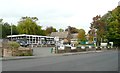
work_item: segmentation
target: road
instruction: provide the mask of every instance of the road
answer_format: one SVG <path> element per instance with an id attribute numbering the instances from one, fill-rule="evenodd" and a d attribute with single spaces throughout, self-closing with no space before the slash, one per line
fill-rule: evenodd
<path id="1" fill-rule="evenodd" d="M 2 62 L 3 66 L 2 64 L 3 68 L 2 66 L 3 71 L 118 71 L 118 52 L 116 51 L 107 51 L 105 52 L 96 53 L 82 54 L 78 55 L 62 56 L 46 57 L 44 58 L 30 59 L 14 60 L 4 61 Z"/>

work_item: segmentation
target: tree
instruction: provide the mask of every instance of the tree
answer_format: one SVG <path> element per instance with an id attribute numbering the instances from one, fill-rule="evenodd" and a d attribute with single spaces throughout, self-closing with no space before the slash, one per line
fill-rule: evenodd
<path id="1" fill-rule="evenodd" d="M 5 23 L 1 21 L 3 21 L 3 19 L 0 19 L 0 23 L 1 29 L 0 27 L 2 38 L 5 38 L 9 35 L 11 35 L 11 28 L 12 26 L 12 33 L 13 35 L 17 35 L 18 34 L 17 27 L 14 25 L 11 26 L 10 24 L 6 22 Z"/>
<path id="2" fill-rule="evenodd" d="M 85 42 L 86 40 L 85 34 L 85 30 L 84 29 L 80 29 L 78 35 L 77 34 L 78 39 L 82 42 Z"/>
<path id="3" fill-rule="evenodd" d="M 18 29 L 17 31 L 17 26 L 15 25 L 10 26 L 12 27 L 12 35 L 16 35 L 19 34 Z"/>
<path id="4" fill-rule="evenodd" d="M 74 27 L 68 26 L 68 28 L 64 30 L 67 31 L 68 31 L 73 34 L 74 33 L 78 33 L 78 29 Z"/>
<path id="5" fill-rule="evenodd" d="M 57 32 L 56 28 L 54 28 L 51 26 L 49 27 L 47 27 L 46 30 L 46 35 L 49 35 L 53 32 Z"/>
<path id="6" fill-rule="evenodd" d="M 25 16 L 27 17 L 22 17 L 20 21 L 18 22 L 18 26 L 17 27 L 20 34 L 25 34 L 36 35 L 40 35 L 42 30 L 40 25 L 39 27 L 36 22 L 38 19 L 37 17 L 29 17 Z"/>
<path id="7" fill-rule="evenodd" d="M 0 40 L 2 37 L 2 29 L 3 21 L 2 23 L 3 19 L 0 19 Z"/>
<path id="8" fill-rule="evenodd" d="M 60 28 L 59 31 L 60 32 L 64 32 L 64 29 Z"/>
<path id="9" fill-rule="evenodd" d="M 2 38 L 6 38 L 7 35 L 11 35 L 11 28 L 10 23 L 9 25 L 6 21 L 6 23 L 3 23 L 2 28 Z"/>
<path id="10" fill-rule="evenodd" d="M 93 39 L 95 36 L 95 31 L 96 30 L 92 29 L 90 31 L 89 29 L 88 36 L 88 41 L 89 43 L 93 43 L 94 40 Z"/>
<path id="11" fill-rule="evenodd" d="M 101 19 L 101 17 L 102 16 L 98 15 L 94 17 L 93 18 L 93 22 L 91 24 L 91 28 L 90 26 L 91 30 L 96 29 L 97 29 L 96 33 L 97 31 L 97 42 L 99 45 L 101 41 L 102 43 L 102 40 L 107 39 L 105 38 L 106 30 L 105 32 L 106 26 L 105 21 L 104 23 Z M 93 38 L 94 36 L 95 30 L 94 32 L 93 30 Z"/>
<path id="12" fill-rule="evenodd" d="M 103 20 L 106 21 L 107 25 L 108 23 L 107 28 L 107 32 L 106 36 L 108 40 L 109 41 L 110 41 L 114 42 L 114 46 L 120 46 L 120 41 L 119 43 L 120 39 L 120 29 L 119 31 L 120 25 L 120 6 L 117 7 L 111 11 L 107 12 L 109 13 L 109 15 L 107 20 Z"/>
<path id="13" fill-rule="evenodd" d="M 105 41 L 107 38 L 108 42 L 114 42 L 114 46 L 120 46 L 120 41 L 119 43 L 120 39 L 120 29 L 119 31 L 120 25 L 120 6 L 117 7 L 111 11 L 107 11 L 109 12 L 102 16 L 102 17 L 97 15 L 97 16 L 93 18 L 93 22 L 91 24 L 91 28 L 96 28 L 97 30 L 97 36 L 98 40 L 96 41 L 100 42 L 100 38 L 103 38 Z"/>

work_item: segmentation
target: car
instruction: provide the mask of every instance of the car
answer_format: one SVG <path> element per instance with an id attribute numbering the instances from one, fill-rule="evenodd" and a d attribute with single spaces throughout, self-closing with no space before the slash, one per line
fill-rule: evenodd
<path id="1" fill-rule="evenodd" d="M 17 40 L 15 41 L 21 45 L 19 46 L 26 47 L 28 46 L 27 42 L 26 42 L 22 40 Z"/>

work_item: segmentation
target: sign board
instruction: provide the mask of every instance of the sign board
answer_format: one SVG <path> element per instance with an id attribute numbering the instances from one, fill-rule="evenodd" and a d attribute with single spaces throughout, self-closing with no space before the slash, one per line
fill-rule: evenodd
<path id="1" fill-rule="evenodd" d="M 59 41 L 59 37 L 55 37 L 55 41 Z"/>
<path id="2" fill-rule="evenodd" d="M 107 43 L 101 43 L 102 48 L 103 47 L 106 47 L 107 45 Z"/>

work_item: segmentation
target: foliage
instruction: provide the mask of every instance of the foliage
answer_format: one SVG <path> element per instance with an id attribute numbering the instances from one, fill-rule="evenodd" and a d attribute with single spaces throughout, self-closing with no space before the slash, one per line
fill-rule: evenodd
<path id="1" fill-rule="evenodd" d="M 60 28 L 59 31 L 60 32 L 64 32 L 64 29 Z"/>
<path id="2" fill-rule="evenodd" d="M 17 26 L 16 25 L 12 25 L 12 35 L 16 35 L 19 34 L 18 29 L 17 31 Z"/>
<path id="3" fill-rule="evenodd" d="M 11 41 L 7 43 L 8 47 L 12 49 L 18 49 L 20 46 L 20 44 L 16 42 L 12 41 Z"/>
<path id="4" fill-rule="evenodd" d="M 91 28 L 96 28 L 97 30 L 97 41 L 100 42 L 100 38 L 102 38 L 102 39 L 107 41 L 108 39 L 108 42 L 114 42 L 114 46 L 120 46 L 120 41 L 119 43 L 120 39 L 120 29 L 119 31 L 120 25 L 120 6 L 117 7 L 111 11 L 107 11 L 109 12 L 102 16 L 102 17 L 97 15 L 97 16 L 93 18 L 93 22 L 91 24 Z"/>
<path id="5" fill-rule="evenodd" d="M 29 17 L 25 16 L 27 17 L 22 17 L 20 21 L 18 22 L 18 26 L 17 27 L 20 35 L 21 34 L 25 34 L 36 35 L 40 35 L 42 31 L 41 28 L 41 26 L 37 25 L 36 21 L 39 19 L 36 17 Z"/>
<path id="6" fill-rule="evenodd" d="M 78 33 L 79 30 L 78 29 L 74 27 L 68 26 L 67 30 L 66 28 L 65 31 L 69 31 L 71 33 Z"/>
<path id="7" fill-rule="evenodd" d="M 27 52 L 25 53 L 21 53 L 17 56 L 33 56 L 32 52 Z"/>
<path id="8" fill-rule="evenodd" d="M 0 19 L 0 23 L 1 29 L 0 27 L 2 38 L 6 38 L 6 36 L 11 35 L 11 25 L 9 23 L 5 22 L 6 23 L 2 22 L 3 20 L 4 19 Z M 13 25 L 12 26 L 12 33 L 13 35 L 17 35 L 19 32 L 17 30 L 17 26 Z"/>
<path id="9" fill-rule="evenodd" d="M 46 30 L 46 35 L 50 35 L 52 31 L 53 32 L 57 32 L 56 28 L 54 28 L 51 26 L 49 27 L 47 27 Z"/>
<path id="10" fill-rule="evenodd" d="M 2 26 L 3 22 L 1 21 L 4 19 L 0 19 L 0 40 L 2 37 Z"/>
<path id="11" fill-rule="evenodd" d="M 11 28 L 10 24 L 6 23 L 3 23 L 2 26 L 2 38 L 5 38 L 7 35 L 11 35 Z"/>
<path id="12" fill-rule="evenodd" d="M 97 28 L 96 34 L 97 32 L 97 42 L 100 43 L 101 41 L 101 39 L 105 39 L 105 36 L 104 36 L 106 33 L 105 29 L 106 30 L 105 26 L 106 27 L 105 21 L 104 23 L 101 19 L 101 17 L 102 16 L 98 15 L 94 17 L 93 18 L 93 22 L 91 24 L 91 29 L 95 28 L 96 30 Z M 94 30 L 93 32 L 95 32 Z"/>
<path id="13" fill-rule="evenodd" d="M 84 29 L 80 29 L 78 35 L 77 34 L 78 39 L 82 42 L 85 42 L 86 40 L 85 34 L 85 30 Z"/>
<path id="14" fill-rule="evenodd" d="M 35 28 L 33 26 L 37 24 L 35 23 L 33 23 L 32 19 L 28 17 L 28 18 L 21 17 L 23 18 L 20 19 L 22 20 L 18 22 L 18 27 L 17 27 L 19 32 L 21 33 L 19 34 L 30 34 L 34 32 L 29 32 L 34 30 L 31 28 Z"/>
<path id="15" fill-rule="evenodd" d="M 120 46 L 120 41 L 119 43 L 120 39 L 120 29 L 119 31 L 120 27 L 120 6 L 116 7 L 114 10 L 107 12 L 111 15 L 107 16 L 109 17 L 106 22 L 108 24 L 107 27 L 107 32 L 106 36 L 109 41 L 113 41 L 115 46 Z"/>

